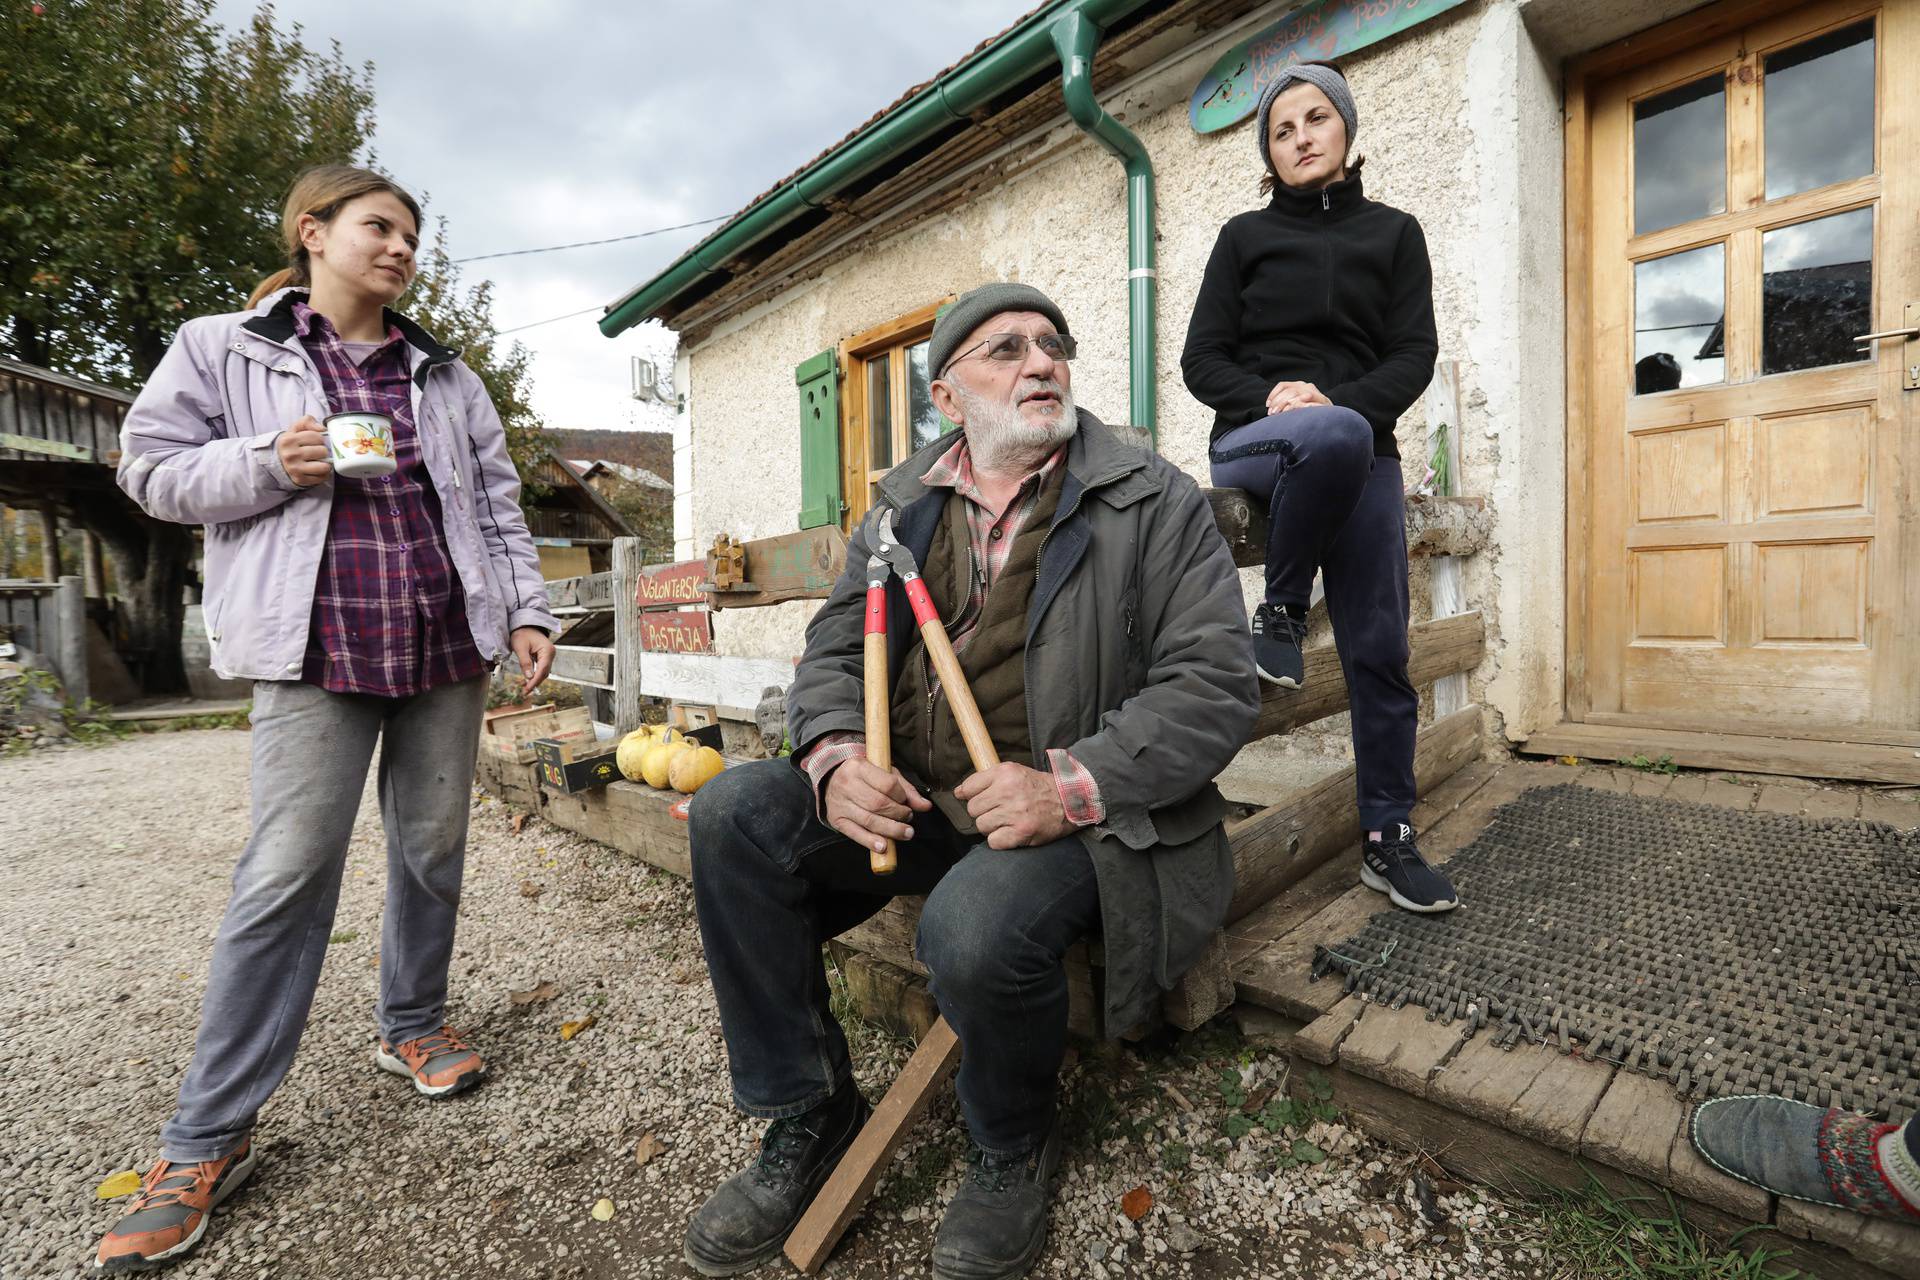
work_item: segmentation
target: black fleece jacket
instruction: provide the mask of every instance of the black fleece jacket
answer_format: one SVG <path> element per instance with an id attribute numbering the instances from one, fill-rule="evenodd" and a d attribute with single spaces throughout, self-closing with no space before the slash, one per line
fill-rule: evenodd
<path id="1" fill-rule="evenodd" d="M 1334 404 L 1360 412 L 1374 429 L 1376 456 L 1399 457 L 1393 433 L 1397 419 L 1421 396 L 1431 379 L 1437 351 L 1429 259 L 1423 232 L 1413 215 L 1366 198 L 1358 175 L 1316 192 L 1277 187 L 1270 206 L 1237 215 L 1224 225 L 1208 262 L 1188 329 L 1181 369 L 1190 392 L 1217 412 L 1211 438 L 1267 416 L 1266 397 L 1277 381 L 1310 381 Z"/>

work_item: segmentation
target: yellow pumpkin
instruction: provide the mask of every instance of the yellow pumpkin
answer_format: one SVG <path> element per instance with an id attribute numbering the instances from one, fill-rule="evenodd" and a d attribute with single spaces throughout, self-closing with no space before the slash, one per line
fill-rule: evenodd
<path id="1" fill-rule="evenodd" d="M 669 779 L 669 771 L 674 757 L 690 749 L 690 744 L 683 741 L 657 742 L 648 747 L 642 757 L 641 768 L 644 781 L 656 788 L 667 788 Z"/>
<path id="2" fill-rule="evenodd" d="M 723 758 L 717 750 L 706 746 L 698 746 L 679 754 L 672 759 L 669 769 L 669 782 L 676 791 L 691 794 L 720 773 L 726 767 Z"/>
<path id="3" fill-rule="evenodd" d="M 645 751 L 652 743 L 652 737 L 644 727 L 624 736 L 618 745 L 615 758 L 618 769 L 625 778 L 638 781 L 642 779 L 642 762 Z"/>

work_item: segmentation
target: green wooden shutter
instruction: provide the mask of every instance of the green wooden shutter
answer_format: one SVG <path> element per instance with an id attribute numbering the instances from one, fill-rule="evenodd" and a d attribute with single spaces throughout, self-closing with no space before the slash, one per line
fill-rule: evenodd
<path id="1" fill-rule="evenodd" d="M 835 353 L 831 348 L 797 366 L 795 376 L 799 391 L 801 424 L 802 504 L 798 524 L 803 529 L 839 523 L 842 510 L 840 441 L 839 374 Z"/>

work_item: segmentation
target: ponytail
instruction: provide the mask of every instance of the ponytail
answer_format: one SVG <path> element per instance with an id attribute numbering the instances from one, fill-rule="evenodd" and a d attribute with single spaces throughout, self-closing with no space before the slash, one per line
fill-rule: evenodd
<path id="1" fill-rule="evenodd" d="M 250 310 L 258 306 L 262 299 L 284 288 L 309 284 L 304 269 L 296 267 L 288 267 L 275 272 L 267 277 L 256 286 L 247 300 L 246 307 Z"/>

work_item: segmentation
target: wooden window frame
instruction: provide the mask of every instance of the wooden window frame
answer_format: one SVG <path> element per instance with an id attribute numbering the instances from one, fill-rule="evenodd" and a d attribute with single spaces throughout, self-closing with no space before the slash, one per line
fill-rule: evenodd
<path id="1" fill-rule="evenodd" d="M 843 527 L 850 532 L 871 507 L 870 485 L 891 469 L 871 469 L 871 416 L 869 400 L 869 365 L 880 357 L 898 354 L 930 337 L 938 312 L 955 299 L 950 295 L 844 339 L 837 350 L 842 371 L 841 436 Z M 896 463 L 909 455 L 911 438 L 907 378 L 889 374 L 889 412 L 892 435 L 890 455 Z"/>

